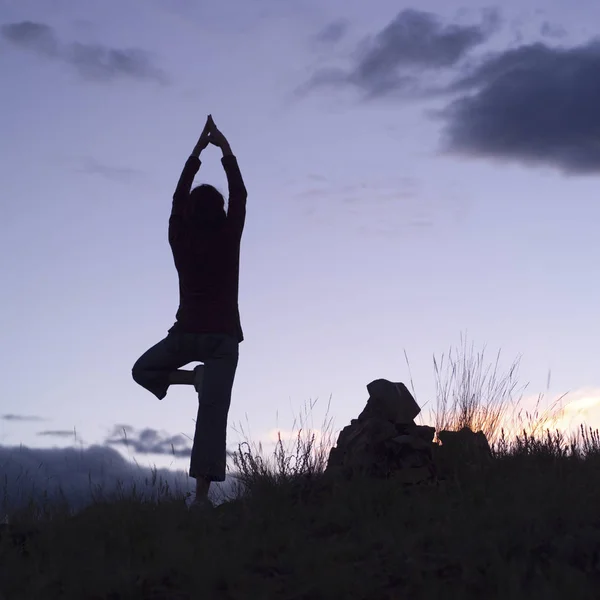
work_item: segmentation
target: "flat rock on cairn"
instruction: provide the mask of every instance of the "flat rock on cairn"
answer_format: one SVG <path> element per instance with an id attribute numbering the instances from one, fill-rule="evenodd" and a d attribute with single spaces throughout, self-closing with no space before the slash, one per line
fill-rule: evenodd
<path id="1" fill-rule="evenodd" d="M 357 419 L 353 419 L 339 434 L 336 446 L 331 449 L 325 474 L 331 476 L 340 476 L 347 479 L 357 474 L 380 478 L 392 478 L 406 484 L 414 484 L 434 482 L 437 475 L 432 453 L 432 444 L 435 431 L 433 427 L 416 425 L 413 420 L 420 412 L 420 408 L 409 391 L 403 383 L 394 383 L 384 379 L 378 379 L 367 385 L 369 396 L 366 406 Z"/>

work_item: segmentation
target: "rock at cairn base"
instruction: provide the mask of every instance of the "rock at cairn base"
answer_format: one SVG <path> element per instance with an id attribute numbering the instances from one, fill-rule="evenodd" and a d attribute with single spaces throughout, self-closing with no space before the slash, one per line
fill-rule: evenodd
<path id="1" fill-rule="evenodd" d="M 403 383 L 394 383 L 381 378 L 367 385 L 369 396 L 367 404 L 357 419 L 353 419 L 340 433 L 335 447 L 331 449 L 325 474 L 347 479 L 357 474 L 380 478 L 391 478 L 403 483 L 411 484 L 432 482 L 437 478 L 432 453 L 432 443 L 435 432 L 433 427 L 415 425 L 414 418 L 420 413 L 420 408 L 409 391 Z"/>
<path id="2" fill-rule="evenodd" d="M 441 446 L 435 445 L 434 452 L 435 462 L 441 474 L 448 475 L 464 471 L 481 471 L 488 467 L 493 459 L 491 448 L 483 431 L 474 432 L 467 426 L 458 431 L 438 431 L 438 437 L 441 442 Z"/>

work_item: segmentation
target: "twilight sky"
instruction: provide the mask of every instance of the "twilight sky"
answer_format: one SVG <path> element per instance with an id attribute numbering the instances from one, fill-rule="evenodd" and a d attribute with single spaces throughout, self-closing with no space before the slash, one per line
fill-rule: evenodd
<path id="1" fill-rule="evenodd" d="M 600 3 L 528 0 L 504 2 L 502 10 L 477 0 L 405 2 L 344 0 L 264 0 L 199 3 L 188 0 L 108 0 L 96 4 L 62 0 L 0 0 L 0 175 L 3 186 L 0 221 L 2 377 L 0 413 L 0 468 L 14 474 L 16 461 L 35 469 L 40 460 L 57 465 L 76 447 L 86 467 L 106 455 L 122 470 L 134 458 L 141 467 L 187 469 L 197 401 L 192 388 L 174 387 L 162 403 L 132 381 L 130 368 L 142 352 L 166 335 L 178 307 L 177 276 L 166 237 L 173 187 L 209 113 L 232 143 L 249 192 L 241 254 L 240 307 L 244 335 L 230 413 L 229 446 L 235 449 L 241 430 L 270 449 L 274 430 L 289 431 L 306 402 L 317 399 L 312 425 L 321 426 L 328 400 L 336 431 L 358 415 L 367 400 L 366 383 L 379 377 L 410 383 L 403 351 L 408 355 L 419 404 L 429 403 L 420 422 L 428 422 L 435 389 L 431 358 L 458 344 L 464 331 L 477 347 L 488 345 L 490 360 L 500 347 L 507 366 L 521 354 L 521 381 L 528 384 L 526 403 L 544 389 L 551 369 L 550 400 L 568 391 L 574 409 L 566 426 L 600 425 L 599 297 L 600 41 L 592 26 L 600 20 Z M 227 189 L 218 149 L 207 148 L 198 179 Z"/>

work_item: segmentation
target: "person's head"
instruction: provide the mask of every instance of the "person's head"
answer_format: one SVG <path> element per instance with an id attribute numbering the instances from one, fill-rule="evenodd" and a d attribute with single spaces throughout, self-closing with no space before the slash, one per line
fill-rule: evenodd
<path id="1" fill-rule="evenodd" d="M 212 230 L 219 229 L 226 220 L 225 203 L 223 196 L 216 188 L 208 184 L 203 184 L 191 190 L 190 197 L 190 217 L 194 220 L 198 222 L 199 227 Z"/>

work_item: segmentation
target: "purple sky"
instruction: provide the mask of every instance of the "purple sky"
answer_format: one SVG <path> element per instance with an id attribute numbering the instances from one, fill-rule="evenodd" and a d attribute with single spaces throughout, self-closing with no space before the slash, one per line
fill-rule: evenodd
<path id="1" fill-rule="evenodd" d="M 379 377 L 410 383 L 403 352 L 408 353 L 418 402 L 432 407 L 435 389 L 431 358 L 459 342 L 461 332 L 492 356 L 500 347 L 507 366 L 521 353 L 521 378 L 532 397 L 545 390 L 548 371 L 552 372 L 549 398 L 568 392 L 588 424 L 600 426 L 599 318 L 598 311 L 600 128 L 600 41 L 594 39 L 600 4 L 581 0 L 576 11 L 561 1 L 504 2 L 501 12 L 482 2 L 361 2 L 357 0 L 200 3 L 184 0 L 78 2 L 0 1 L 0 174 L 3 185 L 0 237 L 3 286 L 0 317 L 3 345 L 0 450 L 7 457 L 20 444 L 50 457 L 47 448 L 80 445 L 115 449 L 142 465 L 187 469 L 197 401 L 191 388 L 175 387 L 161 403 L 131 380 L 131 366 L 141 353 L 167 334 L 177 308 L 177 277 L 167 239 L 167 222 L 175 183 L 210 111 L 232 144 L 248 188 L 247 220 L 241 250 L 240 309 L 244 334 L 230 414 L 229 447 L 236 448 L 241 425 L 254 441 L 268 442 L 274 429 L 289 430 L 305 403 L 318 398 L 312 425 L 320 427 L 330 395 L 335 430 L 357 416 L 367 400 L 366 383 Z M 197 180 L 227 186 L 216 148 L 208 148 Z M 110 443 L 123 425 L 129 426 L 130 449 Z M 181 458 L 172 458 L 168 441 L 180 442 Z"/>

